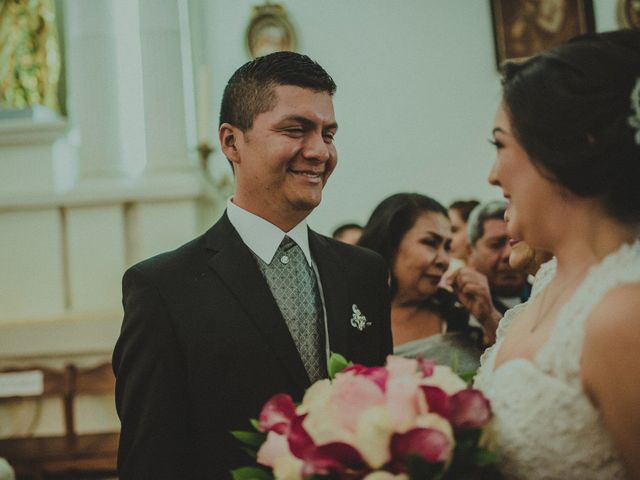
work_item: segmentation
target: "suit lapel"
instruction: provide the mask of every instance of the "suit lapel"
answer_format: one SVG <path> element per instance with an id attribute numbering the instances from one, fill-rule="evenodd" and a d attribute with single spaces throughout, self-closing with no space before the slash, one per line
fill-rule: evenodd
<path id="1" fill-rule="evenodd" d="M 310 248 L 314 261 L 317 265 L 321 282 L 327 316 L 330 348 L 332 352 L 338 352 L 347 356 L 347 331 L 348 315 L 351 310 L 348 300 L 348 286 L 346 276 L 340 263 L 340 259 L 334 250 L 330 248 L 327 241 L 322 237 L 309 229 Z"/>
<path id="2" fill-rule="evenodd" d="M 239 304 L 264 337 L 266 343 L 270 345 L 276 355 L 282 362 L 284 367 L 293 378 L 297 386 L 303 389 L 309 386 L 309 380 L 293 340 L 268 286 L 253 256 L 229 221 L 226 213 L 206 234 L 207 247 L 215 252 L 208 262 L 209 267 L 216 273 L 233 294 Z"/>

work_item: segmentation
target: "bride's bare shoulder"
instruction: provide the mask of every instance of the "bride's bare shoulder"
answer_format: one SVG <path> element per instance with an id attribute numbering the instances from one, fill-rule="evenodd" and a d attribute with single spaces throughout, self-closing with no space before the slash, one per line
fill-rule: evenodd
<path id="1" fill-rule="evenodd" d="M 591 386 L 597 391 L 600 383 L 608 383 L 607 379 L 615 378 L 619 372 L 625 376 L 634 377 L 631 373 L 637 369 L 638 352 L 640 352 L 640 282 L 634 282 L 620 285 L 612 289 L 600 300 L 587 319 L 581 363 L 581 369 L 583 382 L 589 391 Z"/>
<path id="2" fill-rule="evenodd" d="M 614 443 L 620 452 L 631 476 L 640 478 L 640 459 L 637 454 L 637 448 L 640 441 L 640 411 L 637 407 L 640 402 L 640 377 L 637 373 L 640 344 L 640 281 L 621 285 L 609 291 L 596 306 L 587 321 L 581 364 L 581 372 L 582 382 L 586 392 L 600 411 Z"/>

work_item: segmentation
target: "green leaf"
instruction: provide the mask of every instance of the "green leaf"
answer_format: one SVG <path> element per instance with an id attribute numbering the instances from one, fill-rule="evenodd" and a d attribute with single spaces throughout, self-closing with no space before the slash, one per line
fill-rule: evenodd
<path id="1" fill-rule="evenodd" d="M 479 449 L 474 456 L 474 463 L 479 466 L 486 467 L 484 466 L 492 465 L 497 463 L 497 456 L 495 452 L 492 452 L 485 449 Z"/>
<path id="2" fill-rule="evenodd" d="M 270 473 L 263 469 L 255 467 L 244 467 L 230 471 L 232 475 L 233 480 L 273 480 L 273 477 Z"/>
<path id="3" fill-rule="evenodd" d="M 451 354 L 450 359 L 450 367 L 453 372 L 459 376 L 460 361 L 458 352 L 454 350 Z"/>
<path id="4" fill-rule="evenodd" d="M 245 452 L 248 456 L 254 460 L 258 459 L 257 458 L 257 452 L 248 447 L 241 447 L 241 450 Z"/>
<path id="5" fill-rule="evenodd" d="M 469 372 L 458 373 L 458 376 L 469 385 L 471 385 L 475 376 L 477 372 L 475 371 L 467 371 Z"/>
<path id="6" fill-rule="evenodd" d="M 262 445 L 266 439 L 266 434 L 259 432 L 260 433 L 241 431 L 232 431 L 231 434 L 238 440 L 246 445 L 254 447 L 258 447 Z"/>
<path id="7" fill-rule="evenodd" d="M 250 419 L 250 422 L 253 427 L 256 431 L 260 432 L 259 423 L 260 422 L 256 419 Z"/>
<path id="8" fill-rule="evenodd" d="M 345 357 L 340 354 L 332 351 L 330 357 L 328 361 L 328 370 L 329 378 L 334 379 L 337 373 L 338 373 L 345 369 L 350 364 Z"/>

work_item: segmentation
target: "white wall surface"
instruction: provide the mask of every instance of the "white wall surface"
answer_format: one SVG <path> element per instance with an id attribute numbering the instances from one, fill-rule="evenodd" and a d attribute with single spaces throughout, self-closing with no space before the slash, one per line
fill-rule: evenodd
<path id="1" fill-rule="evenodd" d="M 413 191 L 428 194 L 446 204 L 457 198 L 491 199 L 501 194 L 485 182 L 495 153 L 488 143 L 494 112 L 499 100 L 499 78 L 496 67 L 489 0 L 281 0 L 297 30 L 300 51 L 318 61 L 334 78 L 338 86 L 334 102 L 340 130 L 336 140 L 339 156 L 338 167 L 326 187 L 323 202 L 310 217 L 310 224 L 321 233 L 330 233 L 335 226 L 346 221 L 365 222 L 375 205 L 388 195 L 402 191 Z M 194 40 L 194 55 L 197 61 L 209 63 L 212 74 L 211 116 L 216 119 L 224 85 L 234 70 L 249 59 L 244 46 L 244 34 L 255 0 L 191 0 L 190 5 Z M 616 28 L 615 0 L 595 0 L 596 28 L 601 31 Z M 220 172 L 227 170 L 226 161 L 218 150 L 213 158 L 214 169 Z"/>

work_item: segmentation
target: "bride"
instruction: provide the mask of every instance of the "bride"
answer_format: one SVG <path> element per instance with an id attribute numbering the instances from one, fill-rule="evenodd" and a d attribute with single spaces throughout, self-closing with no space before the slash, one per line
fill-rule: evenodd
<path id="1" fill-rule="evenodd" d="M 553 252 L 556 258 L 543 266 L 531 300 L 509 311 L 499 325 L 497 343 L 484 353 L 475 384 L 490 398 L 495 415 L 495 435 L 501 471 L 506 478 L 547 479 L 599 479 L 640 478 L 640 178 L 640 31 L 622 31 L 584 36 L 519 64 L 507 65 L 504 72 L 502 103 L 497 112 L 492 136 L 498 154 L 488 180 L 501 188 L 508 201 L 508 232 L 512 238 L 525 241 L 535 248 Z"/>

